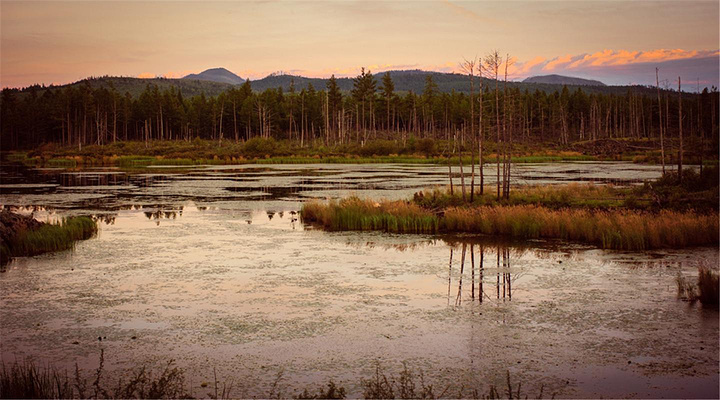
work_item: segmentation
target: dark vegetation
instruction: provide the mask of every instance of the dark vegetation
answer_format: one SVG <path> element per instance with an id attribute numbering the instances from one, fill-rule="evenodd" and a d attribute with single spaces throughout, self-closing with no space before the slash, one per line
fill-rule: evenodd
<path id="1" fill-rule="evenodd" d="M 466 232 L 526 239 L 552 238 L 591 243 L 603 248 L 629 250 L 706 245 L 718 246 L 718 172 L 716 168 L 705 168 L 700 175 L 689 169 L 684 172 L 685 179 L 680 184 L 676 175 L 668 174 L 659 180 L 637 188 L 618 188 L 611 186 L 581 185 L 576 184 L 552 187 L 532 187 L 518 188 L 507 198 L 498 197 L 488 189 L 485 193 L 476 193 L 472 201 L 460 194 L 438 189 L 416 193 L 411 201 L 374 201 L 354 197 L 328 202 L 311 201 L 304 204 L 301 213 L 303 221 L 332 231 L 351 230 L 377 230 L 395 233 L 447 233 Z"/>
<path id="2" fill-rule="evenodd" d="M 698 268 L 698 277 L 695 284 L 679 273 L 676 280 L 678 291 L 678 298 L 694 303 L 698 300 L 704 306 L 708 306 L 716 308 L 720 305 L 720 282 L 718 272 L 707 266 L 702 266 Z"/>
<path id="3" fill-rule="evenodd" d="M 104 145 L 89 145 L 80 148 L 49 143 L 29 152 L 15 152 L 8 157 L 8 161 L 37 165 L 69 167 L 95 165 L 117 165 L 125 167 L 149 165 L 268 163 L 363 163 L 384 162 L 448 164 L 447 154 L 452 151 L 452 143 L 444 140 L 410 138 L 405 142 L 379 139 L 367 141 L 363 147 L 358 142 L 328 146 L 319 141 L 303 147 L 296 141 L 255 138 L 242 142 L 226 141 L 221 144 L 214 141 L 199 139 L 188 141 L 156 141 L 149 143 L 134 141 L 121 141 Z M 513 145 L 514 162 L 588 161 L 614 159 L 632 160 L 632 153 L 604 157 L 588 156 L 572 151 L 565 151 L 553 146 L 542 146 L 530 143 L 522 144 Z M 491 142 L 485 145 L 487 151 L 485 162 L 496 162 L 496 144 Z M 458 165 L 460 156 L 456 155 L 449 158 L 451 164 Z M 463 163 L 470 164 L 472 159 L 465 153 Z"/>
<path id="4" fill-rule="evenodd" d="M 568 85 L 591 86 L 606 86 L 605 84 L 599 81 L 573 77 L 563 76 L 561 75 L 551 74 L 549 75 L 537 76 L 529 77 L 523 80 L 524 83 L 536 83 L 555 84 Z"/>
<path id="5" fill-rule="evenodd" d="M 591 91 L 586 87 L 553 86 L 550 92 L 511 82 L 502 82 L 502 89 L 497 88 L 495 79 L 478 78 L 490 74 L 487 66 L 474 69 L 474 80 L 466 75 L 453 74 L 452 78 L 464 90 L 447 90 L 443 82 L 447 74 L 411 72 L 384 75 L 380 82 L 368 71 L 353 79 L 330 79 L 317 84 L 293 85 L 292 77 L 287 88 L 268 87 L 263 89 L 250 82 L 237 86 L 194 80 L 157 79 L 146 81 L 138 93 L 131 78 L 118 78 L 107 83 L 94 79 L 63 87 L 15 89 L 4 89 L 0 98 L 0 128 L 2 149 L 32 149 L 51 143 L 79 149 L 94 144 L 100 147 L 120 141 L 142 141 L 149 149 L 154 141 L 192 141 L 198 138 L 218 142 L 215 154 L 221 154 L 225 146 L 258 138 L 293 141 L 297 147 L 371 146 L 370 141 L 383 139 L 394 143 L 394 148 L 362 150 L 374 154 L 412 151 L 411 138 L 427 147 L 421 140 L 444 141 L 453 145 L 438 145 L 436 151 L 445 155 L 476 151 L 478 140 L 500 140 L 496 132 L 501 126 L 503 146 L 508 145 L 512 157 L 515 144 L 542 143 L 551 148 L 567 151 L 582 143 L 623 139 L 643 143 L 623 150 L 660 153 L 660 132 L 664 132 L 666 158 L 678 154 L 680 128 L 684 130 L 686 154 L 698 160 L 717 158 L 718 130 L 718 91 L 714 88 L 694 94 L 660 90 L 657 94 L 649 88 L 629 87 Z M 220 85 L 225 89 L 214 93 L 186 89 L 187 85 Z M 420 83 L 422 87 L 403 92 L 406 78 Z M 467 92 L 472 80 L 478 90 Z M 683 117 L 677 112 L 681 101 Z"/>
<path id="6" fill-rule="evenodd" d="M 215 382 L 212 386 L 204 384 L 200 386 L 210 390 L 206 393 L 195 393 L 183 371 L 171 361 L 162 369 L 154 371 L 142 366 L 121 374 L 125 377 L 110 378 L 104 370 L 104 357 L 101 351 L 99 366 L 89 377 L 77 367 L 72 375 L 49 366 L 39 366 L 33 362 L 16 362 L 10 365 L 2 364 L 0 371 L 0 399 L 160 399 L 203 398 L 226 399 L 237 397 L 233 391 L 236 387 L 234 379 L 221 384 L 214 372 Z M 484 388 L 462 385 L 458 386 L 457 382 L 441 386 L 427 382 L 422 372 L 416 372 L 403 363 L 403 369 L 396 375 L 389 373 L 378 363 L 374 375 L 360 382 L 365 399 L 418 399 L 461 398 L 486 399 L 543 398 L 544 386 L 540 387 L 538 393 L 528 394 L 520 382 L 512 383 L 509 371 L 506 374 L 506 383 L 502 387 L 491 384 Z M 282 377 L 281 372 L 264 397 L 271 399 L 291 398 L 300 399 L 344 399 L 347 395 L 346 389 L 331 380 L 323 387 L 306 389 L 287 396 L 280 381 Z"/>
<path id="7" fill-rule="evenodd" d="M 31 217 L 16 214 L 4 209 L 0 214 L 0 265 L 7 263 L 12 257 L 33 256 L 48 252 L 60 251 L 73 248 L 76 241 L 88 239 L 96 234 L 97 230 L 96 222 L 89 217 L 68 217 L 55 224 L 38 222 Z"/>
<path id="8" fill-rule="evenodd" d="M 230 71 L 224 68 L 212 68 L 201 72 L 197 74 L 190 74 L 181 78 L 187 80 L 189 79 L 194 80 L 208 81 L 232 84 L 233 85 L 238 84 L 242 84 L 245 80 Z"/>

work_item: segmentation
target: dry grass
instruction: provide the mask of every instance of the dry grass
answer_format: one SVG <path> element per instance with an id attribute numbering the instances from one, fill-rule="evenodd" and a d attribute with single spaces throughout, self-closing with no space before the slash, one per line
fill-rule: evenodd
<path id="1" fill-rule="evenodd" d="M 545 238 L 566 240 L 590 243 L 606 249 L 639 250 L 718 244 L 718 215 L 715 211 L 707 214 L 665 210 L 657 212 L 623 209 L 602 210 L 582 208 L 566 208 L 556 209 L 535 205 L 449 207 L 436 214 L 416 204 L 402 201 L 376 201 L 351 198 L 326 203 L 311 201 L 303 206 L 301 214 L 304 221 L 332 231 L 353 230 L 376 230 L 395 233 L 453 233 L 464 232 L 527 239 Z"/>
<path id="2" fill-rule="evenodd" d="M 354 197 L 350 197 L 339 201 L 331 201 L 327 203 L 312 201 L 304 204 L 301 211 L 303 221 L 322 226 L 325 230 L 338 231 L 357 230 L 361 231 L 376 230 L 394 233 L 436 233 L 438 229 L 438 218 L 430 212 L 413 203 L 402 201 L 384 201 L 378 202 Z"/>
<path id="3" fill-rule="evenodd" d="M 689 212 L 662 211 L 658 213 L 629 210 L 611 210 L 607 211 L 578 209 L 568 209 L 554 210 L 538 206 L 522 206 L 459 208 L 451 208 L 446 211 L 441 223 L 441 229 L 450 232 L 468 232 L 524 238 L 555 238 L 597 244 L 600 248 L 627 250 L 641 250 L 659 248 L 675 248 L 700 245 L 718 245 L 718 214 L 701 215 Z"/>
<path id="4" fill-rule="evenodd" d="M 10 366 L 2 364 L 0 370 L 0 398 L 86 399 L 163 399 L 196 398 L 183 371 L 169 362 L 163 369 L 152 371 L 142 365 L 129 373 L 129 378 L 115 380 L 107 375 L 104 369 L 104 357 L 101 351 L 99 367 L 88 376 L 76 366 L 73 376 L 50 366 L 40 367 L 31 362 L 17 362 Z M 475 399 L 528 398 L 527 390 L 520 382 L 512 383 L 510 373 L 506 371 L 506 382 L 502 385 L 490 384 L 484 387 L 451 379 L 441 385 L 431 383 L 426 380 L 422 371 L 415 371 L 403 363 L 403 369 L 397 374 L 388 373 L 378 362 L 373 376 L 358 382 L 363 389 L 363 399 L 417 399 L 470 398 Z M 274 399 L 288 398 L 303 399 L 344 399 L 347 395 L 345 387 L 330 380 L 324 387 L 313 390 L 305 389 L 291 397 L 283 394 L 284 385 L 279 382 L 282 376 L 281 371 L 263 398 Z M 232 393 L 233 382 L 222 384 L 222 390 L 217 376 L 213 370 L 215 384 L 214 392 L 196 394 L 200 398 L 223 399 L 235 398 Z M 544 385 L 540 385 L 539 394 L 532 394 L 531 398 L 543 398 Z"/>
<path id="5" fill-rule="evenodd" d="M 432 209 L 443 209 L 451 206 L 514 205 L 540 205 L 551 208 L 581 207 L 586 208 L 617 208 L 625 205 L 625 198 L 631 191 L 626 188 L 619 188 L 612 185 L 603 185 L 572 183 L 565 185 L 522 186 L 512 189 L 509 199 L 498 199 L 494 186 L 485 186 L 484 194 L 480 195 L 480 189 L 476 187 L 472 202 L 469 201 L 469 196 L 463 201 L 461 191 L 457 190 L 452 194 L 445 188 L 427 189 L 414 195 L 413 202 L 425 208 Z"/>

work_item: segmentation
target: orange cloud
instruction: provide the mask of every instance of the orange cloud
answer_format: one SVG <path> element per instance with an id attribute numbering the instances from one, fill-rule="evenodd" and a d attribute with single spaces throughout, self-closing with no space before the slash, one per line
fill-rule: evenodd
<path id="1" fill-rule="evenodd" d="M 574 56 L 568 55 L 562 57 L 558 57 L 549 62 L 542 69 L 545 71 L 552 71 L 560 68 L 569 70 L 587 67 L 597 67 L 626 65 L 640 63 L 655 63 L 675 60 L 679 60 L 697 58 L 716 57 L 720 55 L 720 51 L 716 50 L 708 50 L 704 51 L 676 49 L 659 49 L 647 51 L 638 51 L 616 50 L 605 49 L 599 52 L 582 54 Z"/>
<path id="2" fill-rule="evenodd" d="M 573 56 L 569 54 L 566 54 L 568 55 L 557 57 L 555 58 L 543 66 L 542 70 L 547 71 L 548 71 L 552 70 L 561 65 L 564 65 L 571 62 L 573 58 Z"/>
<path id="3" fill-rule="evenodd" d="M 519 62 L 514 59 L 515 58 L 511 59 L 511 63 L 508 68 L 508 73 L 512 76 L 522 76 L 526 75 L 531 71 L 537 66 L 540 65 L 547 60 L 543 57 L 538 56 L 526 62 Z"/>
<path id="4" fill-rule="evenodd" d="M 150 78 L 154 78 L 157 76 L 148 72 L 142 72 L 144 73 L 140 73 L 137 77 L 139 78 L 146 79 Z"/>

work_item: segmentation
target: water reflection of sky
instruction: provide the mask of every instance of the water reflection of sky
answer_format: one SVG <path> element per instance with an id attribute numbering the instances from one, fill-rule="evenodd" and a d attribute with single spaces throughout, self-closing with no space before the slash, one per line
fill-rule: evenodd
<path id="1" fill-rule="evenodd" d="M 699 393 L 717 397 L 718 357 L 718 313 L 675 299 L 675 277 L 679 272 L 692 277 L 699 264 L 718 265 L 717 249 L 709 248 L 642 253 L 610 252 L 556 241 L 506 242 L 486 237 L 467 236 L 391 235 L 375 232 L 324 232 L 304 227 L 296 217 L 304 189 L 275 196 L 269 188 L 300 181 L 302 186 L 332 184 L 332 179 L 365 177 L 375 166 L 359 166 L 345 172 L 336 167 L 281 167 L 243 171 L 254 176 L 237 176 L 237 167 L 212 168 L 169 175 L 139 176 L 117 174 L 93 181 L 87 190 L 70 177 L 65 190 L 42 193 L 2 193 L 2 203 L 46 221 L 74 214 L 90 214 L 101 221 L 98 237 L 78 244 L 74 251 L 17 259 L 0 276 L 2 357 L 31 356 L 73 369 L 75 362 L 90 369 L 96 368 L 99 349 L 104 349 L 107 367 L 116 369 L 173 358 L 193 373 L 195 383 L 210 379 L 214 366 L 220 376 L 253 376 L 246 394 L 262 396 L 280 370 L 291 387 L 324 384 L 330 378 L 345 384 L 353 395 L 362 394 L 356 383 L 372 374 L 378 359 L 391 370 L 406 361 L 432 381 L 471 384 L 503 383 L 507 370 L 535 394 L 540 384 L 569 397 L 655 396 L 659 393 Z M 406 168 L 418 172 L 402 190 L 378 189 L 379 179 L 363 194 L 390 193 L 401 196 L 430 179 L 444 180 L 443 172 L 416 166 Z M 381 173 L 392 187 L 399 184 L 392 174 L 406 167 L 387 167 Z M 318 182 L 297 172 L 315 168 Z M 245 185 L 247 192 L 226 189 Z M 550 176 L 558 166 L 547 166 Z"/>

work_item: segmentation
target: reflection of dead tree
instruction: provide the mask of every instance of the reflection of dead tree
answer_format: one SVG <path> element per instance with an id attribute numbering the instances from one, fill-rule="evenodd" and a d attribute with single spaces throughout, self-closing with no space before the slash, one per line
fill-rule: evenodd
<path id="1" fill-rule="evenodd" d="M 466 253 L 466 243 L 463 243 L 462 250 L 461 259 L 460 272 L 458 289 L 458 293 L 456 297 L 455 305 L 457 306 L 461 305 L 462 295 L 462 282 L 464 271 L 464 265 Z"/>
<path id="2" fill-rule="evenodd" d="M 474 302 L 475 296 L 475 265 L 474 252 L 474 248 L 473 244 L 470 245 L 471 265 L 471 278 L 472 276 L 471 283 L 472 283 L 471 290 L 471 298 Z"/>
<path id="3" fill-rule="evenodd" d="M 483 301 L 483 292 L 484 264 L 483 266 L 484 260 L 484 247 L 481 246 L 480 249 L 479 275 L 479 302 L 482 303 Z"/>
<path id="4" fill-rule="evenodd" d="M 450 302 L 451 278 L 452 270 L 452 263 L 453 249 L 451 246 L 450 251 L 449 271 L 448 276 L 448 306 Z"/>
<path id="5" fill-rule="evenodd" d="M 498 246 L 495 251 L 497 256 L 496 261 L 495 288 L 496 296 L 497 300 L 512 301 L 513 279 L 517 279 L 520 275 L 511 273 L 511 260 L 512 254 L 510 248 Z M 491 298 L 485 291 L 484 286 L 485 271 L 484 258 L 485 247 L 479 244 L 478 272 L 476 276 L 475 267 L 476 261 L 474 244 L 470 244 L 471 280 L 471 297 L 473 304 L 477 297 L 478 303 L 483 303 L 485 295 Z M 462 243 L 462 249 L 458 282 L 458 288 L 454 303 L 456 307 L 462 304 L 464 268 L 465 260 L 467 252 L 467 243 Z M 451 294 L 452 290 L 452 260 L 454 247 L 451 247 L 448 275 L 448 305 L 450 305 Z M 478 283 L 476 295 L 475 285 L 476 278 Z"/>

